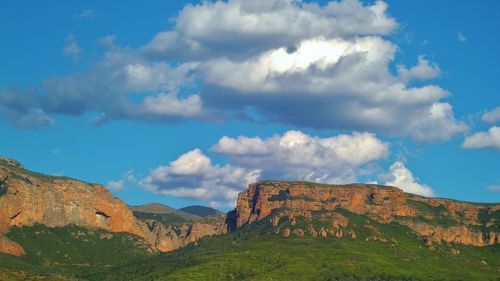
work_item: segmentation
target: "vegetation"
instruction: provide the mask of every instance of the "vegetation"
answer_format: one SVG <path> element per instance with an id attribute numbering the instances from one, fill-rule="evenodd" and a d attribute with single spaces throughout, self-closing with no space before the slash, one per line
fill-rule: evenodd
<path id="1" fill-rule="evenodd" d="M 2 180 L 0 180 L 0 196 L 2 196 L 6 194 L 7 193 L 8 185 L 8 177 L 7 177 Z"/>
<path id="2" fill-rule="evenodd" d="M 461 223 L 460 221 L 453 218 L 450 213 L 448 209 L 443 205 L 435 206 L 430 205 L 424 202 L 408 199 L 407 204 L 417 211 L 417 216 L 413 218 L 413 220 L 427 223 L 439 225 L 445 227 L 460 225 Z"/>
<path id="3" fill-rule="evenodd" d="M 187 224 L 192 223 L 192 220 L 190 220 L 175 213 L 152 213 L 136 211 L 133 211 L 134 216 L 138 219 L 143 220 L 154 220 L 159 222 L 163 224 L 163 225 L 180 224 L 186 223 Z"/>
<path id="4" fill-rule="evenodd" d="M 54 229 L 38 226 L 10 230 L 8 237 L 24 246 L 28 253 L 25 257 L 17 258 L 0 254 L 0 280 L 60 280 L 278 280 L 471 280 L 500 281 L 500 244 L 483 248 L 448 244 L 436 245 L 434 250 L 429 250 L 423 241 L 408 228 L 399 224 L 382 224 L 366 216 L 354 214 L 344 209 L 335 210 L 350 220 L 344 232 L 353 231 L 357 234 L 356 240 L 346 235 L 342 238 L 328 238 L 313 237 L 307 233 L 307 221 L 302 217 L 296 217 L 294 228 L 300 228 L 306 231 L 305 237 L 298 237 L 292 234 L 287 238 L 278 235 L 269 220 L 261 220 L 246 226 L 233 233 L 214 237 L 207 237 L 179 250 L 170 253 L 149 255 L 141 239 L 131 235 L 113 233 L 111 238 L 106 231 L 93 231 L 71 226 Z M 288 219 L 282 218 L 279 226 L 290 227 Z M 313 213 L 313 225 L 322 213 Z M 371 237 L 382 237 L 378 241 L 367 239 Z"/>
<path id="5" fill-rule="evenodd" d="M 35 172 L 10 164 L 7 161 L 0 159 L 0 168 L 4 170 L 9 172 L 9 176 L 22 180 L 29 184 L 32 184 L 28 177 L 26 176 L 30 176 L 46 180 L 51 180 L 60 179 L 73 180 L 78 181 L 78 180 L 67 177 L 61 176 L 52 176 Z"/>
<path id="6" fill-rule="evenodd" d="M 370 184 L 359 183 L 343 184 L 334 184 L 324 183 L 305 181 L 294 181 L 278 180 L 280 181 L 272 180 L 264 180 L 257 182 L 259 184 L 272 186 L 276 186 L 276 182 L 283 183 L 290 183 L 296 185 L 304 185 L 310 187 L 316 187 L 321 186 L 319 187 L 336 188 L 365 188 L 368 186 L 376 186 L 378 185 Z"/>
<path id="7" fill-rule="evenodd" d="M 179 209 L 179 211 L 183 211 L 184 212 L 202 217 L 206 217 L 218 214 L 221 213 L 217 210 L 209 207 L 197 205 L 191 205 L 193 206 L 189 206 Z"/>
<path id="8" fill-rule="evenodd" d="M 486 209 L 481 209 L 478 215 L 478 219 L 482 225 L 482 227 L 481 227 L 483 231 L 500 231 L 500 210 L 496 210 L 496 211 L 490 213 L 490 210 L 485 208 Z M 489 223 L 492 225 L 487 225 L 489 224 L 487 223 L 492 221 L 494 223 Z"/>
<path id="9" fill-rule="evenodd" d="M 287 199 L 289 195 L 287 191 L 288 190 L 279 190 L 279 191 L 278 195 L 273 195 L 267 200 L 272 201 L 283 201 Z"/>
<path id="10" fill-rule="evenodd" d="M 142 238 L 126 233 L 112 233 L 101 230 L 90 230 L 75 226 L 69 226 L 61 228 L 51 228 L 41 225 L 37 225 L 30 227 L 12 228 L 7 235 L 10 239 L 22 245 L 26 252 L 26 256 L 16 257 L 0 254 L 0 280 L 70 280 L 80 272 L 97 269 L 104 269 L 131 261 L 137 258 L 150 256 L 149 247 Z"/>
<path id="11" fill-rule="evenodd" d="M 352 214 L 346 211 L 340 211 L 354 221 L 352 228 L 357 230 L 361 236 L 373 235 L 367 229 L 374 226 L 381 235 L 388 238 L 388 242 L 368 241 L 364 239 L 297 237 L 293 235 L 287 238 L 275 234 L 268 221 L 264 220 L 251 224 L 235 233 L 217 237 L 209 237 L 198 241 L 197 246 L 192 245 L 174 252 L 139 260 L 104 271 L 98 271 L 79 277 L 89 280 L 500 280 L 500 249 L 499 245 L 482 248 L 473 247 L 441 245 L 434 250 L 427 249 L 422 241 L 418 240 L 408 228 L 395 224 L 379 224 L 365 217 Z M 460 251 L 460 255 L 453 255 L 452 249 Z M 369 228 L 363 227 L 368 222 Z"/>
<path id="12" fill-rule="evenodd" d="M 276 201 L 295 200 L 303 200 L 307 202 L 312 202 L 319 201 L 312 198 L 306 197 L 302 197 L 290 196 L 287 190 L 280 190 L 278 194 L 277 195 L 273 195 L 268 198 L 268 201 Z M 335 198 L 331 198 L 329 199 L 322 202 L 335 202 L 336 200 Z"/>

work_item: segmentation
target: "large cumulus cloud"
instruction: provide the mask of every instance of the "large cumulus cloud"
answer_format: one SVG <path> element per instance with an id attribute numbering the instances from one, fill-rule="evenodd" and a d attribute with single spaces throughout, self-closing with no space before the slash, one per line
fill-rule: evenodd
<path id="1" fill-rule="evenodd" d="M 207 58 L 221 56 L 242 57 L 262 52 L 274 48 L 286 46 L 293 46 L 305 39 L 323 36 L 328 38 L 343 37 L 353 37 L 361 35 L 388 35 L 398 26 L 397 22 L 386 14 L 387 5 L 381 1 L 377 1 L 373 6 L 364 6 L 357 0 L 333 1 L 321 6 L 315 2 L 307 3 L 296 0 L 231 0 L 214 2 L 206 1 L 197 5 L 188 5 L 180 12 L 173 29 L 158 33 L 153 40 L 142 48 L 143 52 L 155 56 L 166 58 L 176 58 L 180 56 L 190 58 Z"/>
<path id="2" fill-rule="evenodd" d="M 365 166 L 387 157 L 389 150 L 389 144 L 379 139 L 373 134 L 363 133 L 344 134 L 332 137 L 323 138 L 306 134 L 300 131 L 289 131 L 281 135 L 276 135 L 266 138 L 240 136 L 235 138 L 226 136 L 221 138 L 210 150 L 226 158 L 227 164 L 223 165 L 213 164 L 210 158 L 198 149 L 187 152 L 167 165 L 158 167 L 152 170 L 149 175 L 140 181 L 139 185 L 154 193 L 204 200 L 217 205 L 234 204 L 238 192 L 244 190 L 248 184 L 260 179 L 272 179 L 303 180 L 327 183 L 341 183 L 356 182 L 358 174 Z"/>
<path id="3" fill-rule="evenodd" d="M 151 171 L 149 175 L 140 181 L 139 185 L 153 193 L 176 196 L 186 198 L 205 200 L 206 201 L 216 205 L 229 202 L 233 205 L 238 192 L 242 191 L 249 184 L 256 181 L 259 178 L 261 170 L 257 169 L 247 169 L 230 165 L 216 165 L 204 154 L 198 148 L 183 154 L 177 159 L 165 166 L 161 166 Z"/>
<path id="4" fill-rule="evenodd" d="M 11 101 L 0 100 L 1 116 L 12 121 L 12 115 L 35 114 L 40 121 L 40 125 L 49 124 L 53 114 L 83 115 L 90 112 L 96 114 L 98 122 L 124 118 L 150 122 L 175 122 L 191 119 L 222 121 L 237 117 L 251 120 L 256 114 L 263 122 L 279 122 L 296 126 L 333 130 L 343 129 L 374 132 L 391 136 L 407 136 L 419 141 L 444 140 L 464 131 L 467 127 L 455 118 L 452 105 L 445 100 L 451 94 L 438 86 L 424 82 L 440 75 L 439 66 L 420 55 L 415 66 L 393 65 L 398 47 L 386 37 L 397 29 L 399 23 L 387 13 L 387 4 L 381 1 L 366 5 L 356 0 L 331 1 L 323 5 L 295 0 L 228 0 L 187 5 L 178 14 L 171 29 L 160 32 L 138 49 L 117 47 L 109 36 L 106 40 L 107 51 L 103 59 L 85 71 L 48 79 L 38 87 L 37 98 L 13 110 Z"/>
<path id="5" fill-rule="evenodd" d="M 389 144 L 382 141 L 372 134 L 366 133 L 355 133 L 348 135 L 344 134 L 333 137 L 323 138 L 311 136 L 299 131 L 288 131 L 282 135 L 278 135 L 265 139 L 257 137 L 249 138 L 242 135 L 236 138 L 226 137 L 221 138 L 217 144 L 211 148 L 214 152 L 228 157 L 230 162 L 245 167 L 262 169 L 264 178 L 273 178 L 322 182 L 352 182 L 356 180 L 356 169 L 371 162 L 385 158 L 388 154 Z"/>

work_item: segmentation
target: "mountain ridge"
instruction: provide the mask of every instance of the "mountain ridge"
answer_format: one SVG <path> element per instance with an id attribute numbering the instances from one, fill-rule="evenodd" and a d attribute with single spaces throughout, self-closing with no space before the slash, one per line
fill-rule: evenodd
<path id="1" fill-rule="evenodd" d="M 4 227 L 0 235 L 0 279 L 25 280 L 27 276 L 33 279 L 64 280 L 180 280 L 198 279 L 211 280 L 249 279 L 300 280 L 494 280 L 500 273 L 498 254 L 500 226 L 500 205 L 464 202 L 453 200 L 424 197 L 405 193 L 398 188 L 366 184 L 337 185 L 287 181 L 261 181 L 249 185 L 248 189 L 239 194 L 236 209 L 228 213 L 222 223 L 217 217 L 207 217 L 200 220 L 175 222 L 171 208 L 154 203 L 134 211 L 100 185 L 65 178 L 48 176 L 27 170 L 18 162 L 0 160 L 0 225 Z M 454 271 L 450 278 L 443 268 Z M 388 268 L 381 271 L 378 267 L 388 264 Z M 114 260 L 107 264 L 105 257 Z M 170 252 L 161 255 L 157 252 Z"/>
<path id="2" fill-rule="evenodd" d="M 17 161 L 6 158 L 0 158 L 0 211 L 0 242 L 0 253 L 20 255 L 24 253 L 22 246 L 8 239 L 4 236 L 11 228 L 28 227 L 40 224 L 53 228 L 74 225 L 89 228 L 102 229 L 113 232 L 124 232 L 141 237 L 150 245 L 152 251 L 166 252 L 182 247 L 206 235 L 213 235 L 219 233 L 219 225 L 210 225 L 204 222 L 197 222 L 187 225 L 179 225 L 179 232 L 171 226 L 167 226 L 153 220 L 146 220 L 137 219 L 127 205 L 111 193 L 102 185 L 89 183 L 64 177 L 49 176 L 28 170 Z"/>
<path id="3" fill-rule="evenodd" d="M 184 212 L 185 212 L 201 217 L 205 217 L 223 214 L 223 213 L 216 209 L 210 207 L 199 205 L 189 205 L 191 206 L 186 206 L 177 210 Z"/>
<path id="4" fill-rule="evenodd" d="M 349 221 L 336 210 L 345 209 L 356 214 L 365 215 L 382 223 L 390 223 L 395 222 L 406 226 L 419 235 L 425 240 L 428 247 L 443 242 L 477 246 L 484 246 L 500 243 L 500 204 L 487 204 L 463 202 L 454 200 L 431 198 L 405 193 L 400 188 L 368 184 L 329 185 L 298 181 L 276 181 L 268 180 L 258 182 L 249 186 L 248 190 L 240 193 L 238 197 L 236 209 L 230 212 L 226 219 L 226 228 L 232 231 L 259 220 L 268 219 L 272 221 L 275 228 L 281 225 L 281 220 L 289 220 L 293 225 L 298 217 L 306 219 L 306 225 L 295 232 L 299 236 L 308 233 L 314 236 L 344 236 L 343 230 L 347 227 Z M 289 227 L 280 230 L 284 236 L 289 236 L 291 231 Z M 313 223 L 319 220 L 322 227 L 314 228 Z"/>

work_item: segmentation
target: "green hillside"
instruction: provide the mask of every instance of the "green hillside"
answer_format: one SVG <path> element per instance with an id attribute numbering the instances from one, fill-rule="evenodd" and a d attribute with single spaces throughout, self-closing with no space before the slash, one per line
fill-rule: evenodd
<path id="1" fill-rule="evenodd" d="M 193 222 L 193 220 L 188 219 L 175 213 L 151 213 L 147 212 L 133 211 L 134 216 L 138 219 L 141 220 L 154 220 L 159 222 L 163 224 L 163 225 L 180 224 L 189 224 Z"/>
<path id="2" fill-rule="evenodd" d="M 352 221 L 350 229 L 358 232 L 358 238 L 322 238 L 309 236 L 299 237 L 292 235 L 287 238 L 278 235 L 266 219 L 247 226 L 234 233 L 202 239 L 198 243 L 171 253 L 152 257 L 82 276 L 86 280 L 500 280 L 500 245 L 481 248 L 466 246 L 441 244 L 431 250 L 426 247 L 424 241 L 415 236 L 411 230 L 398 224 L 380 224 L 366 217 L 342 211 Z M 365 241 L 375 232 L 381 237 L 380 241 Z"/>
<path id="3" fill-rule="evenodd" d="M 192 214 L 198 216 L 202 217 L 206 217 L 219 214 L 221 212 L 215 209 L 209 207 L 198 205 L 191 205 L 193 206 L 189 206 L 179 209 L 181 211 Z"/>
<path id="4" fill-rule="evenodd" d="M 73 226 L 58 228 L 50 228 L 40 225 L 30 227 L 12 228 L 7 235 L 10 239 L 23 245 L 27 256 L 16 257 L 0 254 L 0 280 L 74 280 L 74 276 L 90 270 L 105 269 L 128 262 L 137 258 L 150 256 L 149 247 L 142 238 L 124 233 L 112 233 L 101 230 L 89 230 L 84 228 Z"/>
<path id="5" fill-rule="evenodd" d="M 145 244 L 137 237 L 129 235 L 87 230 L 77 227 L 68 227 L 53 229 L 42 226 L 12 229 L 8 237 L 24 246 L 27 252 L 25 257 L 17 258 L 0 254 L 0 280 L 210 280 L 475 280 L 500 280 L 500 245 L 481 248 L 457 245 L 437 245 L 434 250 L 428 249 L 423 241 L 407 228 L 398 224 L 381 224 L 366 217 L 339 210 L 349 218 L 350 224 L 346 231 L 352 230 L 359 234 L 357 238 L 323 238 L 307 235 L 300 237 L 293 235 L 287 238 L 275 233 L 283 227 L 303 227 L 300 220 L 293 226 L 284 220 L 277 228 L 273 228 L 268 220 L 258 221 L 229 234 L 205 238 L 187 247 L 170 253 L 149 255 Z M 378 241 L 365 241 L 375 232 L 382 238 Z"/>
<path id="6" fill-rule="evenodd" d="M 468 246 L 440 244 L 429 250 L 423 240 L 406 227 L 396 223 L 381 224 L 365 216 L 357 215 L 344 210 L 337 210 L 349 219 L 350 223 L 345 231 L 355 231 L 358 236 L 354 239 L 347 235 L 342 238 L 305 236 L 299 237 L 293 234 L 286 238 L 276 233 L 285 227 L 293 229 L 304 227 L 300 218 L 294 226 L 284 219 L 277 227 L 272 227 L 269 220 L 262 220 L 246 226 L 233 233 L 202 239 L 182 249 L 164 254 L 148 255 L 146 246 L 141 239 L 131 235 L 104 232 L 72 227 L 52 229 L 41 226 L 12 229 L 8 237 L 24 246 L 28 254 L 22 258 L 0 255 L 0 280 L 170 280 L 349 280 L 500 280 L 500 245 L 481 248 Z M 369 240 L 375 233 L 379 240 Z"/>

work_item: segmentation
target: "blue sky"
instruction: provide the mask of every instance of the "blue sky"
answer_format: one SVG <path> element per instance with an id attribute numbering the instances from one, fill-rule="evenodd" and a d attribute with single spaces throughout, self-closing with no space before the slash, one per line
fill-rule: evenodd
<path id="1" fill-rule="evenodd" d="M 500 59 L 495 46 L 500 45 L 500 4 L 496 1 L 388 1 L 301 2 L 284 0 L 262 1 L 231 0 L 223 2 L 173 1 L 87 1 L 83 2 L 37 1 L 11 1 L 0 4 L 0 63 L 0 155 L 19 160 L 32 170 L 105 184 L 118 197 L 133 205 L 156 201 L 178 208 L 190 204 L 211 205 L 226 210 L 232 206 L 236 195 L 251 181 L 268 178 L 343 182 L 361 181 L 396 185 L 408 192 L 471 201 L 500 202 Z"/>

